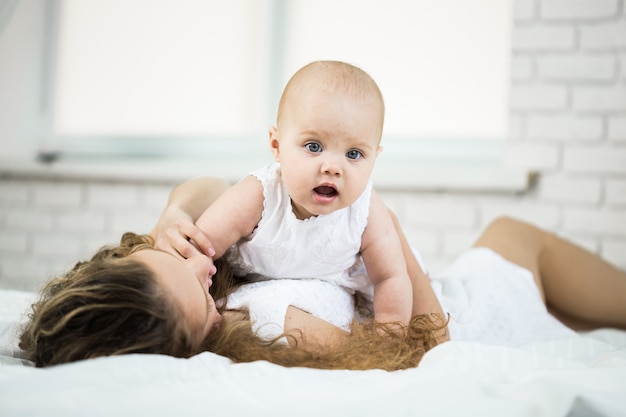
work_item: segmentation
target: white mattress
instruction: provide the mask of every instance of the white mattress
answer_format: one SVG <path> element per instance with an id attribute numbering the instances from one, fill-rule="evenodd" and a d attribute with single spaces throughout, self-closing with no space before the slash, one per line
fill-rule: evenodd
<path id="1" fill-rule="evenodd" d="M 98 359 L 44 369 L 25 366 L 11 356 L 15 342 L 15 324 L 22 316 L 33 294 L 0 289 L 0 338 L 2 355 L 0 362 L 0 416 L 40 415 L 51 416 L 209 416 L 219 412 L 229 416 L 291 415 L 366 416 L 452 416 L 469 415 L 492 416 L 626 416 L 626 332 L 604 329 L 578 336 L 534 342 L 516 348 L 457 341 L 445 343 L 428 352 L 418 368 L 394 372 L 378 371 L 327 371 L 298 368 L 284 368 L 265 362 L 233 364 L 228 359 L 206 352 L 186 360 L 157 355 L 132 355 Z"/>

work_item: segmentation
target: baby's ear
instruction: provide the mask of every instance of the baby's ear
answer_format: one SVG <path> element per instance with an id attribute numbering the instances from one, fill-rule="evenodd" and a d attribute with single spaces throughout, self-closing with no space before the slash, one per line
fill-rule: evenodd
<path id="1" fill-rule="evenodd" d="M 270 146 L 273 157 L 276 162 L 280 162 L 279 157 L 279 145 L 280 145 L 278 137 L 278 130 L 276 127 L 272 126 L 269 130 L 269 134 Z"/>
<path id="2" fill-rule="evenodd" d="M 382 146 L 378 146 L 376 153 L 376 157 L 377 156 L 382 152 L 384 148 Z"/>

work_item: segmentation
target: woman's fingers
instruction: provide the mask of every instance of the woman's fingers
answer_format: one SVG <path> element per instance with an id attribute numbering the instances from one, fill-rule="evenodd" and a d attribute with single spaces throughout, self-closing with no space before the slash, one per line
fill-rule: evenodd
<path id="1" fill-rule="evenodd" d="M 215 256 L 215 251 L 209 239 L 195 224 L 187 222 L 179 225 L 179 229 L 181 233 L 186 236 L 188 240 L 192 242 L 195 246 L 201 253 L 210 257 Z"/>
<path id="2" fill-rule="evenodd" d="M 180 258 L 187 259 L 198 254 L 213 257 L 215 252 L 212 244 L 208 237 L 196 226 L 191 218 L 185 214 L 174 211 L 167 216 L 163 216 L 159 221 L 158 225 L 153 233 L 155 237 L 155 248 L 161 250 L 168 252 Z"/>
<path id="3" fill-rule="evenodd" d="M 161 232 L 156 236 L 154 245 L 156 249 L 165 251 L 179 258 L 185 259 L 201 253 L 189 240 L 189 238 L 180 229 L 178 225 L 174 224 L 161 230 Z"/>
<path id="4" fill-rule="evenodd" d="M 168 252 L 172 253 L 176 256 L 185 259 L 191 258 L 191 257 L 202 254 L 199 249 L 197 249 L 186 235 L 180 232 L 179 228 L 171 228 L 167 230 L 168 241 L 169 247 L 165 248 Z"/>
<path id="5" fill-rule="evenodd" d="M 155 248 L 169 252 L 178 258 L 186 259 L 198 255 L 213 256 L 214 252 L 213 248 L 209 240 L 202 231 L 189 221 L 176 222 L 165 230 L 165 236 L 161 235 L 155 240 Z"/>

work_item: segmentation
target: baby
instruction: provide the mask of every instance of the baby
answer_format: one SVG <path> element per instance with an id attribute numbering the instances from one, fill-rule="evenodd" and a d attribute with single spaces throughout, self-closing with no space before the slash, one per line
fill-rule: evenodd
<path id="1" fill-rule="evenodd" d="M 236 274 L 252 281 L 275 279 L 321 279 L 372 297 L 375 320 L 379 322 L 396 322 L 407 324 L 411 317 L 412 303 L 412 288 L 400 241 L 390 214 L 371 184 L 370 177 L 379 153 L 384 119 L 384 102 L 380 91 L 373 79 L 360 69 L 342 62 L 320 61 L 305 66 L 290 79 L 281 97 L 276 126 L 269 130 L 270 148 L 276 162 L 253 173 L 229 189 L 200 216 L 196 224 L 212 242 L 216 258 L 226 255 Z"/>

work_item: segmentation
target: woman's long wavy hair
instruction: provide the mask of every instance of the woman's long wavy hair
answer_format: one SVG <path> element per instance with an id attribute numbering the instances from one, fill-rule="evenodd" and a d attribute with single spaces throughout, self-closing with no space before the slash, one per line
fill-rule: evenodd
<path id="1" fill-rule="evenodd" d="M 151 237 L 128 232 L 122 237 L 120 245 L 113 247 L 103 247 L 89 261 L 77 263 L 74 268 L 63 276 L 52 279 L 42 290 L 38 301 L 33 304 L 29 320 L 22 329 L 19 346 L 36 366 L 47 366 L 91 358 L 132 353 L 164 354 L 177 357 L 188 357 L 206 350 L 225 356 L 236 362 L 265 360 L 284 366 L 299 366 L 327 369 L 377 369 L 394 370 L 417 366 L 423 355 L 446 335 L 446 321 L 442 316 L 414 316 L 407 328 L 401 330 L 369 321 L 353 324 L 350 335 L 336 346 L 310 346 L 305 339 L 294 347 L 277 341 L 264 341 L 254 336 L 245 310 L 229 320 L 225 317 L 219 329 L 214 329 L 202 344 L 195 343 L 181 311 L 159 285 L 152 271 L 143 263 L 126 258 L 129 254 L 154 246 Z M 240 283 L 232 274 L 227 264 L 220 262 L 211 292 L 217 300 L 228 296 Z"/>

